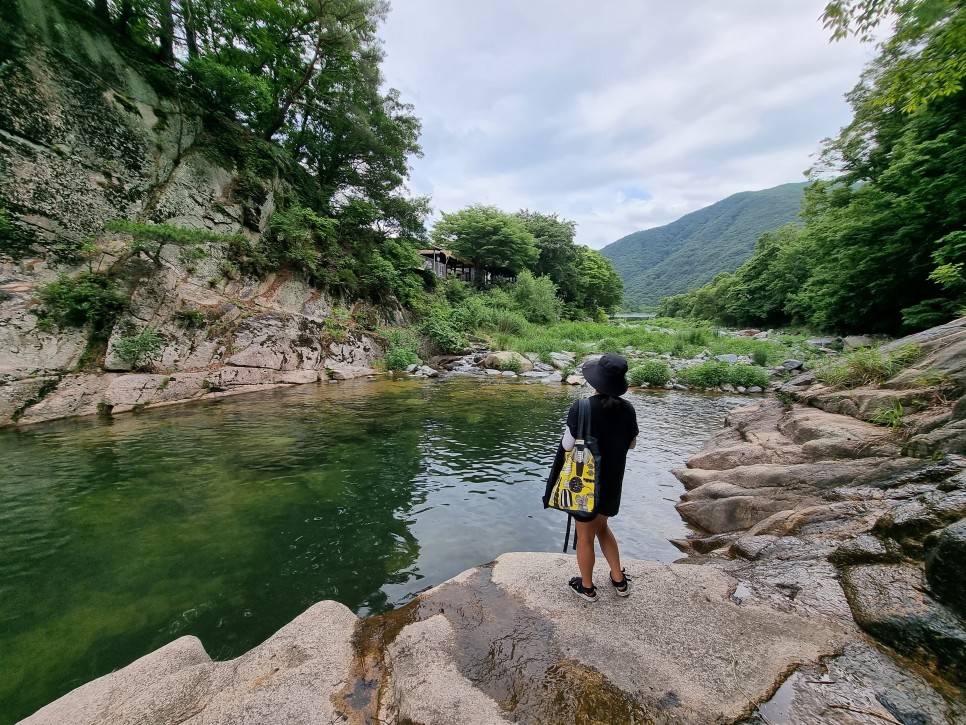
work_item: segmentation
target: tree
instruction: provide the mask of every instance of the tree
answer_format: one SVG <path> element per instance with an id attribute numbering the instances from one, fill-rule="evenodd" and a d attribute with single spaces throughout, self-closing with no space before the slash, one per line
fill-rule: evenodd
<path id="1" fill-rule="evenodd" d="M 462 259 L 472 263 L 482 270 L 488 271 L 507 270 L 518 272 L 535 263 L 540 255 L 534 236 L 528 231 L 520 218 L 503 212 L 492 206 L 472 205 L 452 214 L 443 213 L 442 218 L 433 228 L 432 237 L 436 244 L 453 252 Z"/>
<path id="2" fill-rule="evenodd" d="M 521 219 L 529 232 L 534 236 L 539 254 L 537 260 L 530 268 L 534 275 L 549 277 L 557 287 L 561 298 L 567 303 L 575 302 L 578 294 L 577 269 L 578 252 L 574 240 L 577 225 L 572 221 L 558 219 L 556 214 L 547 215 L 522 209 L 514 215 Z"/>
<path id="3" fill-rule="evenodd" d="M 604 313 L 615 311 L 623 299 L 623 283 L 610 261 L 603 257 L 598 251 L 582 246 L 577 246 L 577 270 L 578 286 L 577 307 L 596 317 Z"/>
<path id="4" fill-rule="evenodd" d="M 827 4 L 823 16 L 825 27 L 831 30 L 833 41 L 853 34 L 867 42 L 873 40 L 873 31 L 887 18 L 894 18 L 893 32 L 888 39 L 879 45 L 890 62 L 881 79 L 879 102 L 885 105 L 897 106 L 910 113 L 932 101 L 955 94 L 962 90 L 966 71 L 966 8 L 960 0 L 836 0 Z"/>

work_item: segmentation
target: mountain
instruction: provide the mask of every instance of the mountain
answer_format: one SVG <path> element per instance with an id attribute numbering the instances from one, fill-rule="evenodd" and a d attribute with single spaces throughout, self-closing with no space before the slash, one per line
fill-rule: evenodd
<path id="1" fill-rule="evenodd" d="M 723 271 L 732 272 L 751 256 L 758 238 L 765 232 L 798 220 L 805 182 L 785 184 L 764 190 L 737 193 L 710 206 L 688 214 L 667 225 L 633 233 L 606 246 L 599 252 L 610 261 L 625 284 L 625 298 L 628 302 L 647 305 L 657 304 L 663 297 L 688 291 L 703 285 Z"/>

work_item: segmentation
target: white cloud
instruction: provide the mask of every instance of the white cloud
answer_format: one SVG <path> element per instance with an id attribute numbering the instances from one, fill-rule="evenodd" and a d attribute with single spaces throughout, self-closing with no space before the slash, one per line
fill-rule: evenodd
<path id="1" fill-rule="evenodd" d="M 783 3 L 772 0 L 693 0 L 673 5 L 652 0 L 612 0 L 594 5 L 570 0 L 497 0 L 474 4 L 444 0 L 398 0 L 381 32 L 387 55 L 384 70 L 388 84 L 398 88 L 423 120 L 424 159 L 413 159 L 412 189 L 431 196 L 436 210 L 453 211 L 472 203 L 494 204 L 509 211 L 526 207 L 577 221 L 579 242 L 598 248 L 636 230 L 664 224 L 735 192 L 800 180 L 822 138 L 835 134 L 850 118 L 842 95 L 853 86 L 872 49 L 852 41 L 830 44 L 819 20 L 825 0 Z"/>

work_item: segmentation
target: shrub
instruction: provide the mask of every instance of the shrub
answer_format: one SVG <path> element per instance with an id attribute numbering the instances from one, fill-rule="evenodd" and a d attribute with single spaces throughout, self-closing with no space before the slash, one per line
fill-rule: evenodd
<path id="1" fill-rule="evenodd" d="M 768 373 L 764 370 L 755 366 L 739 364 L 729 365 L 728 376 L 728 381 L 733 385 L 748 388 L 757 386 L 763 389 L 768 386 L 770 379 Z"/>
<path id="2" fill-rule="evenodd" d="M 163 349 L 165 345 L 165 338 L 150 328 L 146 328 L 138 334 L 120 338 L 115 344 L 113 352 L 133 369 L 137 369 L 143 364 L 155 358 Z"/>
<path id="3" fill-rule="evenodd" d="M 524 317 L 518 313 L 503 309 L 496 309 L 491 312 L 490 319 L 490 323 L 493 330 L 504 335 L 513 336 L 518 336 L 522 334 L 526 328 L 527 323 Z"/>
<path id="4" fill-rule="evenodd" d="M 419 365 L 420 359 L 416 353 L 412 350 L 404 347 L 396 347 L 388 350 L 385 359 L 385 365 L 387 370 L 392 371 L 404 370 L 411 365 Z"/>
<path id="5" fill-rule="evenodd" d="M 624 346 L 621 342 L 614 338 L 610 337 L 604 337 L 597 342 L 596 347 L 596 351 L 602 353 L 624 353 Z"/>
<path id="6" fill-rule="evenodd" d="M 202 326 L 205 321 L 204 315 L 196 309 L 192 308 L 188 308 L 174 313 L 173 317 L 178 324 L 185 328 L 197 328 Z"/>
<path id="7" fill-rule="evenodd" d="M 640 365 L 633 368 L 628 372 L 627 376 L 628 382 L 632 385 L 638 386 L 645 384 L 662 386 L 668 382 L 671 378 L 671 373 L 669 365 L 666 362 L 654 360 L 649 360 Z"/>
<path id="8" fill-rule="evenodd" d="M 85 272 L 74 278 L 62 274 L 55 281 L 43 286 L 38 293 L 45 306 L 45 313 L 41 316 L 52 319 L 56 324 L 80 327 L 89 324 L 95 333 L 107 329 L 124 310 L 127 303 L 125 299 L 117 290 L 115 284 L 104 275 L 90 272 Z"/>
<path id="9" fill-rule="evenodd" d="M 469 333 L 485 327 L 493 326 L 494 311 L 487 306 L 479 296 L 472 296 L 459 303 L 455 308 L 451 316 L 451 322 L 456 328 L 465 333 Z"/>
<path id="10" fill-rule="evenodd" d="M 816 370 L 816 378 L 831 387 L 842 388 L 851 388 L 869 385 L 877 385 L 887 380 L 915 361 L 920 356 L 920 348 L 915 345 L 905 345 L 885 354 L 874 348 L 860 348 L 837 360 Z"/>
<path id="11" fill-rule="evenodd" d="M 719 361 L 709 361 L 701 364 L 682 369 L 677 374 L 678 381 L 684 384 L 696 387 L 709 388 L 716 387 L 726 383 L 747 388 L 755 386 L 763 388 L 767 386 L 769 379 L 767 372 L 760 368 L 741 364 L 731 364 Z"/>
<path id="12" fill-rule="evenodd" d="M 530 322 L 538 324 L 545 324 L 558 321 L 562 311 L 562 302 L 557 296 L 557 287 L 549 277 L 535 277 L 531 272 L 524 270 L 519 275 L 511 293 L 514 300 L 525 318 Z"/>
<path id="13" fill-rule="evenodd" d="M 519 374 L 523 367 L 519 358 L 511 357 L 500 363 L 498 369 L 502 371 L 511 371 Z"/>
<path id="14" fill-rule="evenodd" d="M 444 353 L 454 353 L 462 351 L 469 346 L 469 342 L 463 333 L 453 325 L 446 315 L 438 311 L 434 311 L 419 325 L 420 330 L 432 343 L 438 349 Z"/>

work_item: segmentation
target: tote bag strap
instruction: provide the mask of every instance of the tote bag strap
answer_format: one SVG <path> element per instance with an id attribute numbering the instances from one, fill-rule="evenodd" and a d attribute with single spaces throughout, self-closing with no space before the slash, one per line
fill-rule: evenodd
<path id="1" fill-rule="evenodd" d="M 590 437 L 591 431 L 591 407 L 589 398 L 580 398 L 578 406 L 578 416 L 577 433 L 576 438 L 586 441 Z"/>

